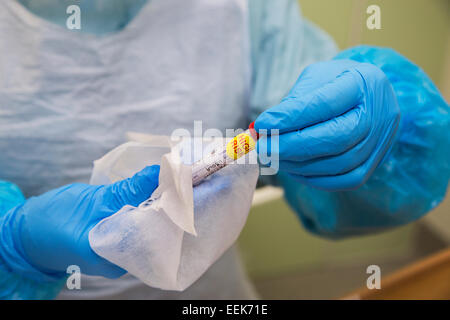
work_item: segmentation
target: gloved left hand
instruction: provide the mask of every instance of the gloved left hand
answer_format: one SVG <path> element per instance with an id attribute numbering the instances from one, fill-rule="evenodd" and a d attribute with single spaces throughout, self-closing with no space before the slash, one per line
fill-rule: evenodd
<path id="1" fill-rule="evenodd" d="M 279 142 L 277 146 L 279 155 L 279 170 L 286 172 L 300 182 L 323 190 L 334 191 L 358 188 L 367 180 L 391 146 L 400 121 L 400 111 L 393 88 L 383 71 L 374 65 L 350 60 L 332 60 L 311 65 L 305 69 L 288 95 L 280 104 L 262 113 L 255 122 L 255 130 L 267 129 L 270 136 L 270 129 L 279 129 Z M 261 145 L 267 145 L 268 153 L 277 152 L 268 136 L 262 136 L 258 142 L 258 151 L 261 155 Z"/>
<path id="2" fill-rule="evenodd" d="M 112 215 L 126 205 L 136 206 L 148 198 L 158 185 L 159 166 L 149 166 L 130 178 L 110 185 L 97 186 L 84 184 L 72 184 L 48 192 L 40 196 L 31 198 L 22 204 L 10 210 L 0 221 L 0 237 L 3 243 L 0 249 L 0 256 L 13 271 L 25 275 L 33 272 L 33 267 L 44 274 L 60 276 L 65 273 L 68 266 L 73 265 L 79 266 L 82 273 L 90 275 L 98 275 L 110 278 L 115 278 L 125 274 L 124 270 L 97 255 L 90 247 L 88 236 L 91 229 L 101 220 Z"/>

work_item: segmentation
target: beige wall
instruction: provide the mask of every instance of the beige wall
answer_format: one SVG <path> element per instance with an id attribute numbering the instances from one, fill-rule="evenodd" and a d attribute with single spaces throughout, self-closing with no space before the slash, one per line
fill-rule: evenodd
<path id="1" fill-rule="evenodd" d="M 305 0 L 299 0 L 304 16 L 316 23 L 334 37 L 341 49 L 358 44 L 367 44 L 392 47 L 422 67 L 438 85 L 442 91 L 449 91 L 449 84 L 444 82 L 445 72 L 443 66 L 450 53 L 448 46 L 448 41 L 450 34 L 450 1 L 445 0 Z M 369 30 L 366 26 L 366 9 L 369 4 L 380 5 L 382 26 L 382 30 Z"/>

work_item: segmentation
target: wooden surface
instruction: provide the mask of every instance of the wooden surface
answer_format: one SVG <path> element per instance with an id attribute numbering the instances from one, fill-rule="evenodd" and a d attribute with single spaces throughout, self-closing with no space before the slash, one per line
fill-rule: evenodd
<path id="1" fill-rule="evenodd" d="M 411 265 L 391 275 L 381 278 L 381 290 L 370 290 L 366 288 L 362 288 L 343 298 L 344 299 L 360 299 L 364 300 L 385 299 L 400 299 L 404 300 L 413 299 L 443 299 L 450 300 L 450 248 L 449 248 L 432 256 Z"/>

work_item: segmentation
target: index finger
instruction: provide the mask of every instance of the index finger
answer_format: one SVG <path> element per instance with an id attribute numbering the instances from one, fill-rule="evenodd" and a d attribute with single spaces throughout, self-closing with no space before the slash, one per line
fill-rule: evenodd
<path id="1" fill-rule="evenodd" d="M 255 122 L 255 129 L 258 131 L 262 129 L 270 130 L 277 129 L 282 133 L 301 129 L 336 117 L 343 114 L 360 103 L 362 95 L 359 83 L 361 76 L 356 70 L 351 70 L 343 73 L 332 81 L 302 97 L 293 96 L 289 96 L 282 100 L 280 104 L 267 110 L 260 115 Z"/>

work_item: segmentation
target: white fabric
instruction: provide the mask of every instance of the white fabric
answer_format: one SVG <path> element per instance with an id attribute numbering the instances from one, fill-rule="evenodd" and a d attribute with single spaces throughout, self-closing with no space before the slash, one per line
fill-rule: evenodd
<path id="1" fill-rule="evenodd" d="M 254 190 L 259 172 L 254 150 L 247 157 L 251 164 L 232 164 L 213 175 L 207 181 L 192 189 L 192 167 L 182 163 L 182 150 L 191 149 L 191 139 L 177 144 L 167 154 L 161 146 L 170 144 L 169 137 L 161 137 L 150 143 L 130 142 L 120 146 L 96 161 L 91 182 L 95 184 L 115 182 L 115 179 L 130 176 L 139 171 L 149 163 L 161 163 L 161 168 L 158 188 L 152 193 L 151 202 L 143 202 L 139 207 L 125 206 L 117 213 L 101 221 L 90 231 L 89 238 L 91 246 L 96 253 L 123 268 L 150 286 L 168 290 L 184 290 L 200 277 L 236 240 L 244 225 L 250 208 Z M 203 142 L 203 147 L 209 150 L 209 144 L 223 145 L 222 140 L 208 143 Z"/>

